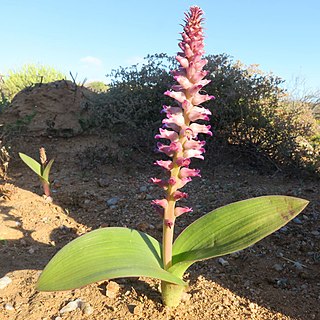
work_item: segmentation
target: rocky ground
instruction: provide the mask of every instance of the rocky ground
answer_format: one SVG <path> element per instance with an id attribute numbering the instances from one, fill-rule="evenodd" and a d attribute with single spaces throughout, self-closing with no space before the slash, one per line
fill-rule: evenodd
<path id="1" fill-rule="evenodd" d="M 106 280 L 80 289 L 64 292 L 43 293 L 35 291 L 35 283 L 41 271 L 54 253 L 75 237 L 93 229 L 110 226 L 125 226 L 147 232 L 157 239 L 161 239 L 161 221 L 150 205 L 150 200 L 159 197 L 161 190 L 149 185 L 149 178 L 158 175 L 159 169 L 152 165 L 154 155 L 151 150 L 135 152 L 129 161 L 124 162 L 107 154 L 108 139 L 104 136 L 85 135 L 67 138 L 54 138 L 31 136 L 19 136 L 11 141 L 13 158 L 10 162 L 7 182 L 0 185 L 0 255 L 0 320 L 98 319 L 259 319 L 284 319 L 299 320 L 320 319 L 320 212 L 319 179 L 292 177 L 279 173 L 267 173 L 230 161 L 216 161 L 214 171 L 209 163 L 202 171 L 203 178 L 195 180 L 186 187 L 190 195 L 185 204 L 194 207 L 194 213 L 179 218 L 176 229 L 177 233 L 194 220 L 212 209 L 231 202 L 261 195 L 274 194 L 292 195 L 308 199 L 310 203 L 304 212 L 282 229 L 246 250 L 217 259 L 213 259 L 196 264 L 189 269 L 185 279 L 189 282 L 189 287 L 179 308 L 169 309 L 162 306 L 158 281 L 144 278 Z M 36 157 L 39 146 L 45 146 L 49 157 L 55 158 L 51 176 L 53 180 L 53 202 L 49 203 L 42 197 L 38 179 L 18 158 L 17 151 Z"/>

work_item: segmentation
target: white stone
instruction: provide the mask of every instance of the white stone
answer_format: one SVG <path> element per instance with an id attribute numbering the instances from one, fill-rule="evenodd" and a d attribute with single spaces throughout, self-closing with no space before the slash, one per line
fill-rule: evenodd
<path id="1" fill-rule="evenodd" d="M 12 282 L 11 278 L 7 277 L 9 276 L 5 276 L 1 278 L 0 281 L 0 289 L 4 289 L 7 286 Z"/>
<path id="2" fill-rule="evenodd" d="M 61 314 L 73 311 L 80 307 L 82 301 L 80 300 L 82 299 L 77 299 L 75 300 L 70 302 L 59 311 Z"/>

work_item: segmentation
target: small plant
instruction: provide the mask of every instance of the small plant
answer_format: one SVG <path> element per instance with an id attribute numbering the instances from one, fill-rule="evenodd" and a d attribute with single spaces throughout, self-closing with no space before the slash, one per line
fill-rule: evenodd
<path id="1" fill-rule="evenodd" d="M 9 167 L 10 156 L 8 151 L 4 145 L 0 148 L 0 178 L 4 180 L 6 180 L 7 176 L 8 167 Z M 0 142 L 0 147 L 1 145 L 1 140 Z"/>
<path id="2" fill-rule="evenodd" d="M 309 202 L 305 200 L 286 196 L 263 196 L 233 203 L 210 212 L 189 225 L 174 241 L 174 228 L 176 219 L 192 209 L 188 207 L 175 206 L 179 200 L 189 195 L 179 190 L 195 177 L 200 176 L 200 170 L 189 167 L 193 158 L 203 159 L 204 142 L 199 139 L 201 134 L 211 135 L 210 126 L 197 123 L 198 120 L 207 121 L 211 112 L 200 105 L 214 97 L 203 92 L 203 87 L 210 82 L 205 78 L 208 72 L 202 69 L 208 62 L 202 58 L 204 51 L 202 21 L 202 10 L 195 6 L 187 13 L 182 40 L 179 44 L 181 51 L 176 58 L 181 67 L 172 73 L 178 83 L 164 94 L 176 100 L 176 106 L 163 106 L 163 112 L 167 115 L 159 134 L 155 138 L 169 140 L 169 144 L 158 143 L 158 150 L 166 155 L 171 160 L 160 160 L 155 163 L 167 172 L 166 179 L 152 178 L 153 182 L 165 190 L 165 198 L 153 201 L 163 220 L 163 233 L 162 246 L 157 240 L 145 233 L 131 229 L 116 227 L 104 228 L 93 231 L 72 241 L 53 257 L 42 273 L 37 284 L 37 289 L 41 291 L 71 290 L 94 282 L 112 278 L 145 276 L 160 279 L 162 299 L 166 306 L 175 307 L 180 303 L 182 293 L 187 285 L 183 278 L 185 271 L 195 262 L 224 255 L 241 250 L 255 243 L 283 226 L 302 211 Z"/>
<path id="3" fill-rule="evenodd" d="M 22 153 L 18 153 L 23 162 L 40 177 L 45 196 L 48 201 L 52 201 L 50 187 L 49 176 L 52 165 L 55 159 L 51 159 L 48 163 L 45 150 L 42 146 L 39 150 L 40 158 L 40 163 L 35 160 L 27 155 Z"/>

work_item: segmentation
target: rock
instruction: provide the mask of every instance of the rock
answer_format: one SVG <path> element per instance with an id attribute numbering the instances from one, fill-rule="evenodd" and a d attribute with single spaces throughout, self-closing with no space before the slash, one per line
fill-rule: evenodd
<path id="1" fill-rule="evenodd" d="M 301 225 L 302 223 L 302 221 L 298 218 L 297 217 L 293 219 L 293 222 L 296 224 Z"/>
<path id="2" fill-rule="evenodd" d="M 316 230 L 312 231 L 311 230 L 311 234 L 315 236 L 319 236 L 320 234 L 320 232 Z"/>
<path id="3" fill-rule="evenodd" d="M 100 178 L 98 181 L 98 185 L 103 188 L 109 186 L 110 183 L 109 179 L 105 178 Z"/>
<path id="4" fill-rule="evenodd" d="M 5 307 L 5 310 L 9 311 L 13 311 L 14 309 L 13 305 L 10 303 L 6 303 L 4 307 Z"/>
<path id="5" fill-rule="evenodd" d="M 303 269 L 303 265 L 299 262 L 295 261 L 297 262 L 294 262 L 294 267 L 299 270 L 302 270 Z"/>
<path id="6" fill-rule="evenodd" d="M 275 270 L 278 271 L 282 271 L 283 270 L 283 266 L 280 264 L 275 264 L 271 267 Z"/>
<path id="7" fill-rule="evenodd" d="M 31 247 L 28 249 L 28 251 L 30 254 L 34 254 L 35 250 L 35 248 Z"/>
<path id="8" fill-rule="evenodd" d="M 279 231 L 283 233 L 286 233 L 288 231 L 288 227 L 287 226 L 283 226 L 285 227 L 282 227 Z"/>
<path id="9" fill-rule="evenodd" d="M 93 307 L 88 303 L 86 302 L 82 302 L 80 306 L 81 309 L 85 315 L 91 315 L 94 311 Z"/>
<path id="10" fill-rule="evenodd" d="M 288 279 L 286 278 L 281 278 L 276 280 L 276 285 L 280 288 L 286 288 L 288 284 Z"/>
<path id="11" fill-rule="evenodd" d="M 142 193 L 147 192 L 148 191 L 148 187 L 146 186 L 141 186 L 139 190 L 141 194 Z"/>
<path id="12" fill-rule="evenodd" d="M 229 266 L 229 262 L 226 260 L 222 258 L 218 258 L 218 263 L 224 267 L 227 266 Z"/>
<path id="13" fill-rule="evenodd" d="M 119 284 L 113 281 L 109 281 L 108 285 L 106 287 L 106 296 L 107 296 L 112 299 L 115 299 L 117 296 L 120 290 L 120 288 Z"/>
<path id="14" fill-rule="evenodd" d="M 82 302 L 81 299 L 77 299 L 75 300 L 70 302 L 65 306 L 61 309 L 59 311 L 61 314 L 73 311 L 77 309 L 78 308 L 80 308 Z"/>
<path id="15" fill-rule="evenodd" d="M 108 199 L 106 202 L 109 207 L 114 206 L 119 202 L 119 198 L 115 197 Z"/>
<path id="16" fill-rule="evenodd" d="M 184 302 L 188 302 L 191 298 L 191 294 L 184 292 L 183 292 L 181 296 L 181 301 Z"/>
<path id="17" fill-rule="evenodd" d="M 1 278 L 0 281 L 0 289 L 4 289 L 7 286 L 12 282 L 11 278 L 7 277 L 9 276 L 5 276 Z"/>

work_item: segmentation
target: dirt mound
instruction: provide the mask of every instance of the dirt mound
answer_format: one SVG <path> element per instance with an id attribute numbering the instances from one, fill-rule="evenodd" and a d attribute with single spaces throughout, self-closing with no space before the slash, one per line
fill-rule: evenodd
<path id="1" fill-rule="evenodd" d="M 82 86 L 78 86 L 70 81 L 62 80 L 44 84 L 37 84 L 32 87 L 28 87 L 17 94 L 12 101 L 11 105 L 6 109 L 1 117 L 1 122 L 16 127 L 23 127 L 29 132 L 40 135 L 57 136 L 69 137 L 80 133 L 84 130 L 82 124 L 85 123 L 88 117 L 88 109 L 92 100 L 92 96 L 96 94 Z"/>

